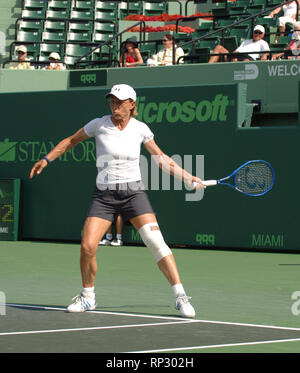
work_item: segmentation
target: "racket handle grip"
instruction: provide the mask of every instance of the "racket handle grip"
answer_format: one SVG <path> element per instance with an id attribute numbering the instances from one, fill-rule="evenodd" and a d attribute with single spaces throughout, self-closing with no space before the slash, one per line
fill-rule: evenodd
<path id="1" fill-rule="evenodd" d="M 202 181 L 203 185 L 208 186 L 212 186 L 217 185 L 218 181 L 217 183 L 217 180 L 205 180 L 207 181 Z M 196 188 L 194 187 L 198 184 L 196 182 L 192 182 L 194 183 L 192 184 L 194 188 Z"/>
<path id="2" fill-rule="evenodd" d="M 217 185 L 218 181 L 217 183 L 217 180 L 205 180 L 207 181 L 203 181 L 203 184 L 206 186 L 212 186 Z"/>

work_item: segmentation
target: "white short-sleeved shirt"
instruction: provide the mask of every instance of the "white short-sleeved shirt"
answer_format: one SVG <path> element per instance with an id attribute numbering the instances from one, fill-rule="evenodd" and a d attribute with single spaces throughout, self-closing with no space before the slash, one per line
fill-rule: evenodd
<path id="1" fill-rule="evenodd" d="M 294 3 L 290 3 L 286 5 L 283 5 L 283 8 L 284 16 L 289 17 L 294 16 L 296 14 L 297 10 L 297 6 L 296 2 L 292 2 Z"/>
<path id="2" fill-rule="evenodd" d="M 90 137 L 95 137 L 98 175 L 96 184 L 100 190 L 100 184 L 107 184 L 126 183 L 141 180 L 141 174 L 139 164 L 141 144 L 150 141 L 154 136 L 149 127 L 144 123 L 132 118 L 123 130 L 119 130 L 113 123 L 109 114 L 101 118 L 97 118 L 91 121 L 84 126 L 85 133 Z"/>
<path id="3" fill-rule="evenodd" d="M 236 52 L 245 53 L 258 51 L 256 52 L 266 52 L 270 51 L 269 45 L 266 41 L 262 39 L 258 41 L 254 42 L 253 39 L 249 39 L 242 42 L 242 43 L 236 50 Z M 252 53 L 250 54 L 249 54 L 252 58 L 256 60 L 256 59 L 260 58 L 261 54 L 257 53 L 258 54 Z"/>

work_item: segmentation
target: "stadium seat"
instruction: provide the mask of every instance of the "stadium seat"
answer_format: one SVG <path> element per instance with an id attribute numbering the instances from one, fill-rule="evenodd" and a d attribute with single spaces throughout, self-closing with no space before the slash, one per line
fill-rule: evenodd
<path id="1" fill-rule="evenodd" d="M 116 26 L 114 23 L 110 22 L 95 22 L 94 28 L 94 32 L 102 33 L 106 33 L 113 34 L 116 32 Z"/>
<path id="2" fill-rule="evenodd" d="M 161 2 L 152 2 L 154 3 L 148 2 L 144 2 L 143 11 L 144 11 L 144 15 L 148 16 L 159 15 L 165 13 L 167 13 L 168 5 L 167 7 L 167 2 L 163 1 Z"/>
<path id="3" fill-rule="evenodd" d="M 41 32 L 43 28 L 43 21 L 41 20 L 32 21 L 20 20 L 22 21 L 18 23 L 18 27 L 17 30 L 20 31 L 31 31 L 31 32 L 35 31 L 39 31 Z"/>
<path id="4" fill-rule="evenodd" d="M 69 10 L 70 8 L 70 4 L 71 4 L 70 0 L 51 0 L 49 1 L 48 2 L 48 9 L 51 10 Z"/>
<path id="5" fill-rule="evenodd" d="M 88 0 L 73 0 L 72 3 L 72 8 L 73 10 L 82 11 L 91 11 L 91 13 L 94 9 L 94 1 Z"/>
<path id="6" fill-rule="evenodd" d="M 92 32 L 93 28 L 93 23 L 92 21 L 84 22 L 74 22 L 70 21 L 68 27 L 68 31 L 71 32 Z"/>
<path id="7" fill-rule="evenodd" d="M 68 32 L 67 35 L 67 41 L 70 42 L 90 42 L 91 40 L 91 33 L 89 32 L 84 31 L 82 32 Z"/>
<path id="8" fill-rule="evenodd" d="M 91 47 L 86 45 L 78 44 L 67 44 L 66 47 L 64 61 L 67 65 L 72 66 L 73 66 L 78 58 L 79 57 L 83 56 L 89 52 L 91 51 Z M 91 56 L 89 55 L 89 56 L 84 58 L 83 61 L 89 61 Z"/>
<path id="9" fill-rule="evenodd" d="M 126 1 L 122 2 L 121 2 L 119 6 L 119 18 L 122 19 L 128 15 L 133 14 L 143 14 L 143 2 L 141 1 L 131 2 L 127 3 Z"/>
<path id="10" fill-rule="evenodd" d="M 23 9 L 28 10 L 45 10 L 47 5 L 47 2 L 43 0 L 24 0 L 23 7 Z"/>
<path id="11" fill-rule="evenodd" d="M 118 8 L 118 3 L 114 2 L 106 1 L 96 1 L 95 4 L 95 11 L 101 11 L 116 12 L 117 14 Z"/>
<path id="12" fill-rule="evenodd" d="M 116 12 L 109 12 L 99 11 L 95 11 L 94 20 L 97 21 L 112 21 L 116 22 L 118 18 L 118 13 Z"/>
<path id="13" fill-rule="evenodd" d="M 224 41 L 223 46 L 230 52 L 232 52 L 236 50 L 240 44 L 238 39 L 237 36 L 233 35 L 232 36 L 228 36 L 224 38 Z"/>
<path id="14" fill-rule="evenodd" d="M 104 42 L 112 38 L 114 34 L 103 33 L 99 33 L 95 32 L 93 34 L 93 42 Z"/>
<path id="15" fill-rule="evenodd" d="M 51 54 L 49 53 L 55 52 L 59 53 L 61 55 L 63 51 L 62 48 L 63 45 L 58 43 L 41 43 L 40 46 L 40 52 L 39 50 L 40 56 L 48 56 Z"/>
<path id="16" fill-rule="evenodd" d="M 37 31 L 30 32 L 24 31 L 18 31 L 17 36 L 17 41 L 24 42 L 39 42 L 41 39 L 41 32 Z"/>
<path id="17" fill-rule="evenodd" d="M 44 31 L 49 32 L 61 32 L 66 31 L 66 23 L 63 21 L 50 21 L 46 20 L 44 24 Z"/>
<path id="18" fill-rule="evenodd" d="M 91 11 L 80 11 L 72 10 L 70 14 L 70 20 L 76 20 L 89 21 L 93 20 L 93 12 Z"/>
<path id="19" fill-rule="evenodd" d="M 61 10 L 47 10 L 46 15 L 46 19 L 51 20 L 68 20 L 69 18 L 69 10 L 67 9 L 63 9 Z"/>
<path id="20" fill-rule="evenodd" d="M 49 41 L 62 42 L 66 41 L 66 33 L 64 32 L 43 32 L 42 35 L 42 41 Z"/>
<path id="21" fill-rule="evenodd" d="M 23 9 L 21 13 L 21 17 L 23 20 L 28 19 L 44 19 L 45 17 L 45 10 L 33 10 Z"/>

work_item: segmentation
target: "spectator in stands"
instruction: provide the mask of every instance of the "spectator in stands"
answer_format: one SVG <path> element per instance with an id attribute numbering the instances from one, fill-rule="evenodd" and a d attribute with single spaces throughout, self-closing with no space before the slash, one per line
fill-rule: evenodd
<path id="1" fill-rule="evenodd" d="M 242 43 L 233 53 L 232 57 L 224 56 L 224 61 L 234 61 L 232 62 L 241 61 L 252 61 L 260 59 L 263 60 L 267 60 L 269 53 L 262 53 L 264 54 L 256 53 L 248 53 L 251 52 L 266 52 L 270 51 L 269 45 L 263 38 L 265 34 L 265 28 L 261 25 L 256 25 L 253 30 L 253 35 L 252 39 L 248 39 L 242 42 Z M 229 53 L 229 51 L 221 45 L 217 45 L 213 50 L 213 54 L 224 53 Z M 222 56 L 216 55 L 210 57 L 209 62 L 210 63 L 218 62 Z"/>
<path id="2" fill-rule="evenodd" d="M 296 22 L 297 8 L 297 1 L 295 1 L 282 6 L 281 6 L 273 10 L 267 17 L 275 18 L 274 17 L 274 16 L 282 11 L 283 12 L 283 16 L 279 17 L 278 20 L 278 32 L 281 34 L 277 34 L 275 38 L 274 43 L 277 43 L 279 35 L 284 35 L 284 34 L 286 27 L 286 23 L 292 23 L 292 24 Z M 299 0 L 298 3 L 299 5 Z"/>
<path id="3" fill-rule="evenodd" d="M 116 233 L 116 237 L 113 241 L 113 229 L 112 225 L 111 225 L 106 234 L 105 238 L 100 241 L 99 245 L 105 245 L 118 246 L 122 246 L 123 244 L 122 238 L 123 222 L 121 215 L 118 215 L 116 221 L 115 220 Z"/>
<path id="4" fill-rule="evenodd" d="M 152 66 L 165 66 L 172 65 L 173 63 L 173 47 L 174 39 L 173 35 L 169 34 L 164 35 L 164 36 L 162 40 L 164 48 L 156 54 L 147 60 L 147 65 Z M 178 58 L 184 55 L 184 52 L 182 48 L 175 45 L 175 64 L 177 64 L 177 62 Z M 184 63 L 183 59 L 182 58 L 179 62 L 180 63 Z"/>
<path id="5" fill-rule="evenodd" d="M 26 46 L 22 45 L 19 45 L 16 49 L 17 58 L 18 62 L 12 62 L 9 67 L 9 69 L 28 69 L 33 70 L 35 66 L 31 66 L 30 62 L 27 61 L 27 50 Z"/>
<path id="6" fill-rule="evenodd" d="M 60 56 L 57 52 L 53 52 L 49 55 L 49 59 L 50 63 L 45 69 L 50 70 L 64 70 L 66 69 L 65 65 L 59 62 L 60 60 Z"/>
<path id="7" fill-rule="evenodd" d="M 296 59 L 300 59 L 300 55 L 299 57 L 300 51 L 300 22 L 295 22 L 293 26 L 293 30 L 292 39 L 287 48 L 285 48 L 286 50 L 285 52 L 273 54 L 272 56 L 272 60 L 283 59 L 281 58 Z"/>
<path id="8" fill-rule="evenodd" d="M 131 67 L 140 65 L 144 63 L 143 59 L 142 57 L 135 37 L 131 37 L 133 38 L 128 38 L 123 44 L 121 48 L 120 66 L 123 67 Z"/>

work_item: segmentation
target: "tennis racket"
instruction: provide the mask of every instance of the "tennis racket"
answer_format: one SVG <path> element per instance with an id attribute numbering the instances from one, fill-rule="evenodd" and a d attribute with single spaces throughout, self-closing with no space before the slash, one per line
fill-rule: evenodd
<path id="1" fill-rule="evenodd" d="M 274 185 L 275 175 L 274 171 L 271 165 L 267 162 L 263 160 L 252 160 L 245 163 L 239 167 L 228 176 L 217 180 L 209 180 L 203 181 L 204 186 L 224 185 L 229 186 L 238 191 L 246 195 L 255 197 L 256 196 L 261 196 L 265 194 L 272 189 L 273 185 Z M 194 181 L 193 186 L 198 185 Z"/>

